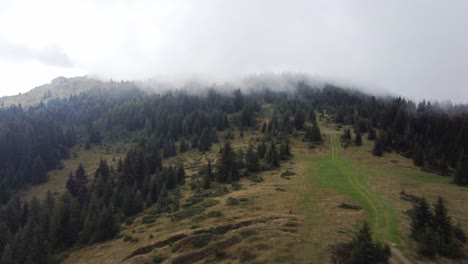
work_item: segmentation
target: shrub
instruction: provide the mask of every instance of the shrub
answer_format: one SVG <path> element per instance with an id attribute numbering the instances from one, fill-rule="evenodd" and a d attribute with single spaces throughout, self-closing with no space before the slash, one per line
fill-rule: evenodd
<path id="1" fill-rule="evenodd" d="M 196 248 L 200 248 L 205 246 L 211 241 L 212 235 L 208 233 L 204 233 L 204 234 L 197 235 L 192 238 L 191 242 L 192 246 Z"/>
<path id="2" fill-rule="evenodd" d="M 240 254 L 240 262 L 242 263 L 246 262 L 250 262 L 257 257 L 256 256 L 256 255 L 245 249 L 243 249 Z"/>
<path id="3" fill-rule="evenodd" d="M 142 222 L 144 224 L 150 224 L 155 222 L 156 218 L 156 216 L 152 215 L 145 215 L 144 217 L 143 215 Z"/>
<path id="4" fill-rule="evenodd" d="M 231 185 L 233 190 L 240 190 L 242 186 L 237 182 L 233 182 Z"/>
<path id="5" fill-rule="evenodd" d="M 354 205 L 346 203 L 343 203 L 339 205 L 340 208 L 347 209 L 356 210 L 360 210 L 363 208 L 357 205 Z"/>
<path id="6" fill-rule="evenodd" d="M 205 210 L 205 208 L 201 206 L 191 206 L 193 207 L 186 208 L 173 214 L 173 215 L 171 218 L 172 221 L 175 221 L 184 219 L 201 213 Z"/>
<path id="7" fill-rule="evenodd" d="M 219 211 L 211 211 L 207 213 L 207 217 L 214 218 L 222 217 L 223 215 L 223 213 Z"/>
<path id="8" fill-rule="evenodd" d="M 208 199 L 204 201 L 200 204 L 200 205 L 205 208 L 208 208 L 218 204 L 220 202 L 217 200 L 212 199 Z"/>
<path id="9" fill-rule="evenodd" d="M 156 255 L 153 259 L 153 263 L 155 264 L 159 264 L 163 262 L 166 258 L 162 255 L 158 254 L 160 255 Z"/>
<path id="10" fill-rule="evenodd" d="M 222 259 L 226 257 L 226 253 L 224 249 L 219 245 L 215 245 L 214 248 L 215 257 L 218 259 Z"/>
<path id="11" fill-rule="evenodd" d="M 226 205 L 230 206 L 237 205 L 241 202 L 237 199 L 232 197 L 228 197 Z"/>

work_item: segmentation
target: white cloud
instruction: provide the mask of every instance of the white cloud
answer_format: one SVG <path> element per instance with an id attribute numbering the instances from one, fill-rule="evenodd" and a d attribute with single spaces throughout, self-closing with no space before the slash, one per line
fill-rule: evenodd
<path id="1" fill-rule="evenodd" d="M 412 98 L 451 99 L 457 101 L 468 101 L 468 38 L 464 32 L 468 25 L 468 16 L 464 15 L 468 7 L 468 2 L 462 1 L 438 2 L 397 0 L 393 1 L 367 0 L 323 0 L 309 1 L 303 0 L 289 1 L 255 0 L 222 1 L 218 0 L 187 1 L 177 0 L 152 1 L 148 0 L 139 1 L 45 0 L 41 1 L 19 0 L 0 3 L 0 38 L 12 43 L 19 43 L 35 51 L 41 51 L 45 47 L 54 47 L 55 51 L 47 54 L 63 55 L 69 59 L 75 68 L 54 67 L 55 71 L 90 73 L 113 79 L 141 79 L 160 76 L 202 76 L 215 79 L 233 79 L 248 73 L 267 72 L 305 72 L 325 78 L 351 82 L 369 87 L 384 88 Z M 43 67 L 50 69 L 48 65 L 5 68 L 9 74 L 14 68 L 20 72 L 9 75 L 27 76 L 38 85 L 44 80 L 31 70 Z M 8 60 L 0 58 L 2 65 L 21 63 L 12 61 L 11 55 Z M 17 86 L 12 79 L 11 87 Z M 6 94 L 2 88 L 0 94 Z M 36 56 L 35 61 L 42 61 Z"/>

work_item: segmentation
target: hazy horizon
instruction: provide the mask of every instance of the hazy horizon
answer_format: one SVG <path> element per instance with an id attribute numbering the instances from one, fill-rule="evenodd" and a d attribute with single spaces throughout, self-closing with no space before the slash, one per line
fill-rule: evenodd
<path id="1" fill-rule="evenodd" d="M 448 100 L 468 103 L 468 39 L 463 32 L 468 23 L 468 17 L 464 15 L 468 2 L 386 1 L 265 1 L 149 1 L 69 1 L 47 0 L 39 2 L 27 0 L 14 1 L 7 0 L 0 3 L 0 69 L 3 73 L 0 96 L 24 93 L 59 76 L 73 77 L 86 75 L 97 76 L 105 80 L 143 80 L 152 78 L 177 81 L 193 78 L 214 82 L 231 82 L 256 74 L 289 73 L 306 74 L 312 77 L 374 92 L 385 91 L 411 99 Z"/>

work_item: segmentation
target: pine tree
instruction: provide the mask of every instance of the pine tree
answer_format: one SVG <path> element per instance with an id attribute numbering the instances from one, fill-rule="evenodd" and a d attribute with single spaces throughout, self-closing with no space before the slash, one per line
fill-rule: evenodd
<path id="1" fill-rule="evenodd" d="M 93 240 L 97 242 L 103 241 L 111 239 L 116 236 L 119 231 L 120 227 L 120 226 L 116 218 L 112 213 L 109 208 L 104 208 L 101 213 L 97 220 L 96 233 L 94 234 L 94 238 Z"/>
<path id="2" fill-rule="evenodd" d="M 198 143 L 199 141 L 197 136 L 195 135 L 193 135 L 191 139 L 191 145 L 192 149 L 198 148 Z"/>
<path id="3" fill-rule="evenodd" d="M 0 221 L 0 252 L 2 251 L 8 242 L 9 240 L 10 234 L 10 230 L 9 230 L 7 225 L 2 221 Z"/>
<path id="4" fill-rule="evenodd" d="M 137 190 L 135 195 L 134 202 L 134 214 L 141 212 L 144 208 L 144 202 L 143 197 L 140 191 L 141 190 Z"/>
<path id="5" fill-rule="evenodd" d="M 86 172 L 82 164 L 80 163 L 75 173 L 74 177 L 76 189 L 76 193 L 72 193 L 73 196 L 78 198 L 81 204 L 84 204 L 85 201 L 88 197 L 88 181 Z"/>
<path id="6" fill-rule="evenodd" d="M 210 150 L 211 146 L 210 138 L 209 133 L 207 129 L 208 128 L 204 128 L 199 139 L 198 145 L 199 151 L 204 152 Z"/>
<path id="7" fill-rule="evenodd" d="M 368 136 L 368 140 L 372 140 L 372 141 L 376 139 L 376 131 L 372 126 L 369 130 Z"/>
<path id="8" fill-rule="evenodd" d="M 279 165 L 279 154 L 274 143 L 275 142 L 271 142 L 270 146 L 265 156 L 265 158 L 268 164 L 272 167 L 278 167 Z"/>
<path id="9" fill-rule="evenodd" d="M 288 159 L 291 155 L 290 147 L 287 139 L 284 139 L 280 146 L 279 153 L 280 160 L 284 160 Z"/>
<path id="10" fill-rule="evenodd" d="M 363 226 L 360 229 L 355 235 L 353 239 L 350 243 L 351 249 L 351 253 L 349 263 L 356 264 L 386 263 L 391 255 L 390 249 L 388 245 L 383 246 L 379 243 L 374 242 L 372 239 L 372 234 L 369 226 L 367 222 L 364 222 Z"/>
<path id="11" fill-rule="evenodd" d="M 317 142 L 321 142 L 322 140 L 321 132 L 319 127 L 317 123 L 314 123 L 311 129 L 312 139 L 312 141 Z"/>
<path id="12" fill-rule="evenodd" d="M 265 142 L 263 141 L 262 141 L 258 144 L 257 149 L 258 157 L 261 159 L 265 157 L 267 147 L 266 146 Z"/>
<path id="13" fill-rule="evenodd" d="M 343 134 L 342 137 L 342 141 L 352 140 L 351 139 L 351 133 L 350 129 L 345 129 Z"/>
<path id="14" fill-rule="evenodd" d="M 40 156 L 37 156 L 34 161 L 32 167 L 32 174 L 31 172 L 32 177 L 32 181 L 35 185 L 36 184 L 47 182 L 48 179 L 46 166 L 44 164 Z"/>
<path id="15" fill-rule="evenodd" d="M 110 176 L 110 169 L 108 165 L 106 160 L 102 159 L 101 158 L 97 171 L 96 169 L 95 178 L 99 177 L 98 176 L 98 175 L 104 179 L 105 180 L 107 180 Z"/>
<path id="16" fill-rule="evenodd" d="M 146 160 L 146 166 L 148 170 L 149 174 L 153 174 L 157 171 L 161 170 L 163 166 L 162 165 L 162 159 L 161 154 L 159 148 L 158 148 L 154 146 L 149 148 L 149 153 Z"/>
<path id="17" fill-rule="evenodd" d="M 226 182 L 228 183 L 233 180 L 237 180 L 239 174 L 238 169 L 239 169 L 236 163 L 236 155 L 231 147 L 229 142 L 226 142 L 224 146 L 221 150 L 221 154 L 218 160 L 217 169 L 217 177 L 218 181 L 222 182 Z"/>
<path id="18" fill-rule="evenodd" d="M 7 244 L 4 249 L 2 254 L 1 261 L 2 264 L 14 264 L 16 263 L 13 255 L 13 251 L 10 245 L 8 244 Z"/>
<path id="19" fill-rule="evenodd" d="M 177 168 L 176 171 L 176 175 L 178 184 L 185 184 L 185 178 L 186 176 L 184 167 L 183 163 L 180 163 Z"/>
<path id="20" fill-rule="evenodd" d="M 442 243 L 446 243 L 450 241 L 452 233 L 452 222 L 450 216 L 448 216 L 448 212 L 446 207 L 446 203 L 440 196 L 437 201 L 433 206 L 434 215 L 433 216 L 433 226 L 436 231 L 439 235 L 442 241 L 441 240 Z"/>
<path id="21" fill-rule="evenodd" d="M 357 146 L 361 146 L 362 144 L 362 138 L 361 133 L 359 129 L 358 128 L 355 132 L 356 136 L 355 137 L 355 145 Z"/>
<path id="22" fill-rule="evenodd" d="M 249 145 L 249 147 L 246 153 L 245 157 L 245 161 L 246 167 L 249 172 L 255 172 L 259 170 L 259 159 L 257 153 L 253 150 L 253 146 L 251 145 Z"/>
<path id="23" fill-rule="evenodd" d="M 421 147 L 417 146 L 415 150 L 415 152 L 413 158 L 413 162 L 416 166 L 420 167 L 424 166 L 425 162 L 425 158 L 423 150 L 422 151 Z"/>
<path id="24" fill-rule="evenodd" d="M 261 130 L 263 134 L 266 132 L 266 128 L 267 126 L 265 121 L 262 126 L 262 130 Z"/>
<path id="25" fill-rule="evenodd" d="M 164 144 L 163 155 L 164 158 L 168 158 L 176 155 L 176 147 L 173 140 L 171 139 Z"/>
<path id="26" fill-rule="evenodd" d="M 233 103 L 235 110 L 236 113 L 244 108 L 244 98 L 242 93 L 240 89 L 238 89 L 234 91 L 234 94 Z"/>
<path id="27" fill-rule="evenodd" d="M 458 159 L 456 171 L 454 177 L 454 183 L 460 185 L 468 185 L 468 155 L 465 155 L 463 150 L 462 150 Z"/>
<path id="28" fill-rule="evenodd" d="M 380 137 L 376 139 L 374 143 L 374 147 L 372 152 L 374 156 L 381 156 L 383 155 L 384 145 L 382 137 Z"/>
<path id="29" fill-rule="evenodd" d="M 211 186 L 211 180 L 212 182 L 210 175 L 207 173 L 203 175 L 202 181 L 203 189 L 209 189 Z"/>
<path id="30" fill-rule="evenodd" d="M 411 235 L 415 240 L 419 241 L 421 234 L 429 230 L 432 225 L 432 221 L 433 215 L 427 202 L 425 198 L 422 198 L 417 201 L 413 208 L 411 227 Z"/>
<path id="31" fill-rule="evenodd" d="M 294 116 L 294 125 L 297 131 L 298 130 L 302 130 L 304 127 L 305 119 L 305 115 L 303 111 L 299 109 L 300 110 L 297 110 Z"/>
<path id="32" fill-rule="evenodd" d="M 186 139 L 181 139 L 180 145 L 179 148 L 179 152 L 181 152 L 182 153 L 187 151 L 189 146 L 188 145 L 185 140 Z"/>

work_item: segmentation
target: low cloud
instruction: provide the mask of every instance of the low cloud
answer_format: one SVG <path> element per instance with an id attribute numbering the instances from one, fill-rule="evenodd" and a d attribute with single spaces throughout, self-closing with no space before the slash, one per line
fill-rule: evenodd
<path id="1" fill-rule="evenodd" d="M 31 48 L 25 45 L 11 43 L 7 41 L 0 39 L 0 58 L 2 58 L 14 61 L 25 61 L 32 60 L 36 61 L 45 65 L 53 66 L 66 67 L 72 67 L 73 63 L 67 54 L 62 51 L 59 47 L 55 46 L 48 46 L 44 48 L 39 49 L 35 48 Z"/>

